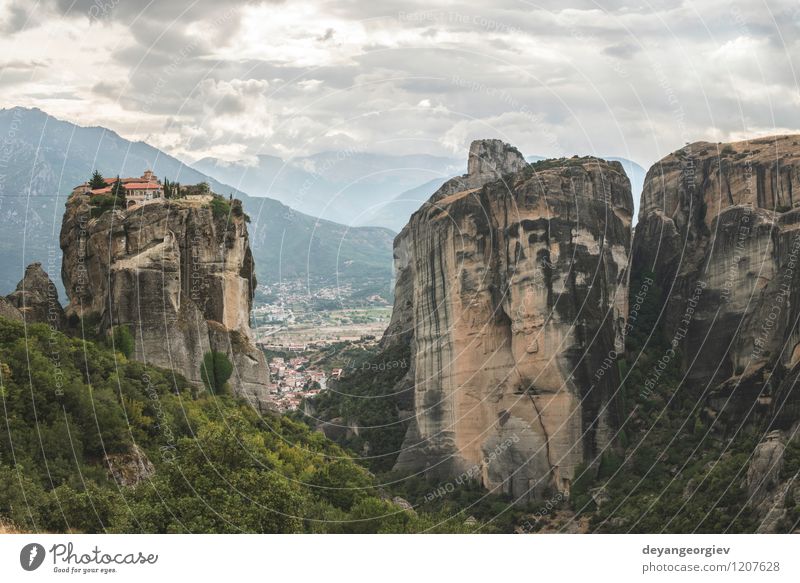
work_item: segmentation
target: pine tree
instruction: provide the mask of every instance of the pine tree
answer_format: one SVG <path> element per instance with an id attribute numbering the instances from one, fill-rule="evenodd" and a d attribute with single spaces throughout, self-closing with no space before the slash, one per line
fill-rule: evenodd
<path id="1" fill-rule="evenodd" d="M 91 189 L 100 189 L 105 187 L 106 185 L 105 181 L 103 177 L 99 171 L 95 170 L 88 184 Z"/>
<path id="2" fill-rule="evenodd" d="M 125 196 L 125 189 L 123 184 L 118 175 L 113 185 L 111 190 L 111 194 L 116 197 L 124 200 Z"/>

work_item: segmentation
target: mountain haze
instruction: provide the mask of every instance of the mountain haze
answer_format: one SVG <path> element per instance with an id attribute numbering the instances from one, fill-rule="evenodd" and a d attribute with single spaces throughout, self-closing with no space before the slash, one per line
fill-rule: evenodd
<path id="1" fill-rule="evenodd" d="M 348 225 L 359 226 L 378 226 L 400 231 L 414 212 L 447 180 L 464 172 L 464 161 L 424 154 L 412 155 L 384 155 L 371 153 L 342 151 L 338 152 L 326 152 L 284 160 L 275 156 L 261 155 L 253 162 L 228 162 L 212 158 L 204 158 L 193 164 L 193 168 L 226 184 L 230 184 L 252 195 L 274 198 L 302 212 Z M 628 159 L 617 157 L 606 157 L 607 161 L 620 161 L 630 180 L 636 202 L 642 189 L 645 171 L 639 164 Z M 545 160 L 542 156 L 534 155 L 525 158 L 530 163 Z"/>
<path id="2" fill-rule="evenodd" d="M 144 142 L 132 142 L 105 128 L 80 126 L 57 119 L 40 110 L 16 107 L 0 110 L 0 135 L 3 141 L 0 156 L 0 216 L 4 227 L 0 235 L 0 290 L 10 290 L 22 276 L 26 265 L 39 261 L 51 275 L 60 272 L 61 256 L 58 244 L 58 235 L 67 198 L 74 186 L 87 180 L 95 168 L 106 176 L 138 176 L 149 167 L 160 177 L 184 184 L 207 182 L 216 193 L 238 197 L 252 220 L 250 231 L 258 278 L 262 283 L 295 278 L 327 282 L 376 277 L 388 286 L 392 267 L 391 242 L 394 234 L 386 229 L 349 228 L 297 212 L 274 199 L 249 197 L 244 192 L 208 176 Z"/>
<path id="3" fill-rule="evenodd" d="M 264 196 L 276 199 L 302 212 L 350 225 L 374 225 L 401 228 L 407 218 L 419 205 L 415 206 L 399 224 L 394 221 L 375 222 L 373 215 L 401 193 L 434 180 L 441 182 L 462 171 L 461 164 L 453 159 L 424 154 L 408 155 L 389 155 L 352 151 L 331 152 L 284 160 L 273 156 L 261 155 L 253 162 L 226 162 L 212 158 L 203 158 L 193 165 L 195 169 L 256 196 Z"/>

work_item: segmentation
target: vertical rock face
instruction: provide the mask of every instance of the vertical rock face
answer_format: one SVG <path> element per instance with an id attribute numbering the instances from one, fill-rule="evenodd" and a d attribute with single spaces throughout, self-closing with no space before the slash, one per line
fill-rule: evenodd
<path id="1" fill-rule="evenodd" d="M 629 182 L 620 164 L 589 158 L 547 161 L 528 167 L 517 150 L 497 140 L 475 142 L 470 149 L 469 174 L 449 181 L 413 217 L 395 241 L 396 279 L 395 311 L 382 343 L 405 342 L 411 345 L 412 363 L 404 383 L 414 385 L 414 413 L 396 469 L 406 472 L 422 471 L 440 478 L 454 478 L 465 472 L 491 489 L 502 490 L 521 500 L 537 497 L 552 488 L 568 492 L 576 467 L 609 441 L 616 413 L 613 395 L 620 381 L 613 361 L 623 344 L 622 330 L 626 311 L 632 201 Z"/>
<path id="2" fill-rule="evenodd" d="M 687 388 L 707 392 L 707 415 L 731 415 L 736 422 L 751 416 L 765 418 L 773 429 L 788 429 L 800 414 L 800 400 L 793 389 L 800 361 L 800 291 L 800 136 L 778 136 L 728 144 L 694 143 L 662 159 L 647 172 L 633 250 L 633 272 L 654 274 L 664 296 L 664 332 L 681 347 Z"/>
<path id="3" fill-rule="evenodd" d="M 256 401 L 266 398 L 269 377 L 263 354 L 253 345 L 249 320 L 255 286 L 254 267 L 245 220 L 238 201 L 233 201 L 234 213 L 216 218 L 207 203 L 179 200 L 139 207 L 131 211 L 108 211 L 93 219 L 87 195 L 73 195 L 67 204 L 60 239 L 63 256 L 62 278 L 69 297 L 67 312 L 97 325 L 100 332 L 108 332 L 112 326 L 127 325 L 135 337 L 135 359 L 175 370 L 199 384 L 203 355 L 210 350 L 226 353 L 235 366 L 229 382 L 236 392 Z"/>

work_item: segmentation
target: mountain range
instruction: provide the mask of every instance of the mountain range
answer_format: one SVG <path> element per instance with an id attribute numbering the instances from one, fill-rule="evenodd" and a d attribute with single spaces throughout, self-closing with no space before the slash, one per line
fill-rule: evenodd
<path id="1" fill-rule="evenodd" d="M 226 162 L 212 158 L 204 158 L 193 164 L 194 168 L 225 183 L 231 184 L 253 195 L 274 198 L 300 211 L 348 225 L 358 226 L 369 225 L 389 227 L 399 231 L 413 211 L 419 207 L 419 202 L 398 220 L 394 216 L 387 220 L 382 217 L 383 209 L 404 192 L 431 182 L 441 182 L 462 171 L 462 164 L 453 159 L 424 154 L 408 155 L 385 155 L 373 153 L 342 151 L 328 151 L 309 156 L 285 160 L 272 156 L 260 155 L 253 163 L 241 162 Z M 425 193 L 424 201 L 434 188 Z"/>
<path id="2" fill-rule="evenodd" d="M 84 182 L 96 168 L 106 176 L 138 176 L 148 167 L 160 177 L 186 184 L 208 182 L 215 192 L 240 198 L 252 221 L 249 230 L 260 283 L 303 280 L 309 285 L 356 283 L 356 287 L 391 293 L 392 241 L 411 216 L 444 182 L 463 171 L 463 161 L 428 154 L 390 155 L 354 151 L 324 152 L 285 161 L 274 156 L 259 155 L 254 163 L 229 163 L 207 157 L 190 166 L 144 142 L 128 140 L 104 127 L 84 127 L 58 119 L 38 109 L 17 107 L 0 110 L 0 214 L 4 227 L 0 235 L 0 291 L 10 291 L 31 262 L 40 261 L 63 293 L 59 276 L 61 259 L 58 237 L 65 202 L 74 185 Z M 621 161 L 631 180 L 634 194 L 640 192 L 645 171 L 636 163 L 622 158 L 608 158 Z M 530 156 L 527 161 L 542 160 L 541 156 Z"/>
<path id="3" fill-rule="evenodd" d="M 340 152 L 328 151 L 309 156 L 284 160 L 274 156 L 260 155 L 253 161 L 228 162 L 213 158 L 204 158 L 193 164 L 193 168 L 224 183 L 233 185 L 253 196 L 273 198 L 299 211 L 351 226 L 375 226 L 388 228 L 398 232 L 403 228 L 410 218 L 445 181 L 464 172 L 464 162 L 455 159 L 424 154 L 408 155 L 391 155 L 344 151 Z M 639 164 L 628 159 L 617 157 L 606 157 L 610 161 L 619 161 L 627 173 L 637 200 L 644 181 L 645 171 Z M 543 156 L 534 155 L 525 157 L 531 163 L 544 160 Z"/>
<path id="4" fill-rule="evenodd" d="M 301 213 L 271 198 L 249 196 L 240 190 L 218 180 L 143 142 L 130 141 L 103 127 L 82 127 L 53 117 L 38 109 L 16 107 L 0 110 L 0 218 L 4 226 L 0 234 L 0 290 L 11 290 L 31 262 L 41 262 L 48 273 L 53 274 L 60 290 L 61 253 L 58 237 L 66 200 L 74 186 L 84 182 L 96 168 L 106 176 L 138 176 L 149 167 L 160 177 L 186 184 L 208 182 L 214 191 L 224 195 L 231 194 L 242 200 L 244 209 L 252 220 L 249 229 L 259 282 L 303 279 L 309 282 L 345 282 L 371 279 L 388 288 L 392 270 L 392 231 L 384 228 L 352 228 Z"/>

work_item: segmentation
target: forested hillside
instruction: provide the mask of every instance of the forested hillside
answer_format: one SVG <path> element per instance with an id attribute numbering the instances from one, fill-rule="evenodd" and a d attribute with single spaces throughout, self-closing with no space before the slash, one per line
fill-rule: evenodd
<path id="1" fill-rule="evenodd" d="M 0 318 L 0 391 L 5 426 L 0 434 L 0 516 L 16 530 L 44 532 L 255 532 L 278 533 L 307 532 L 374 532 L 471 531 L 477 527 L 464 525 L 464 514 L 418 514 L 391 501 L 391 496 L 376 486 L 372 475 L 322 435 L 284 417 L 260 415 L 234 396 L 197 389 L 175 374 L 129 360 L 100 341 L 68 337 L 39 324 L 28 326 Z"/>

